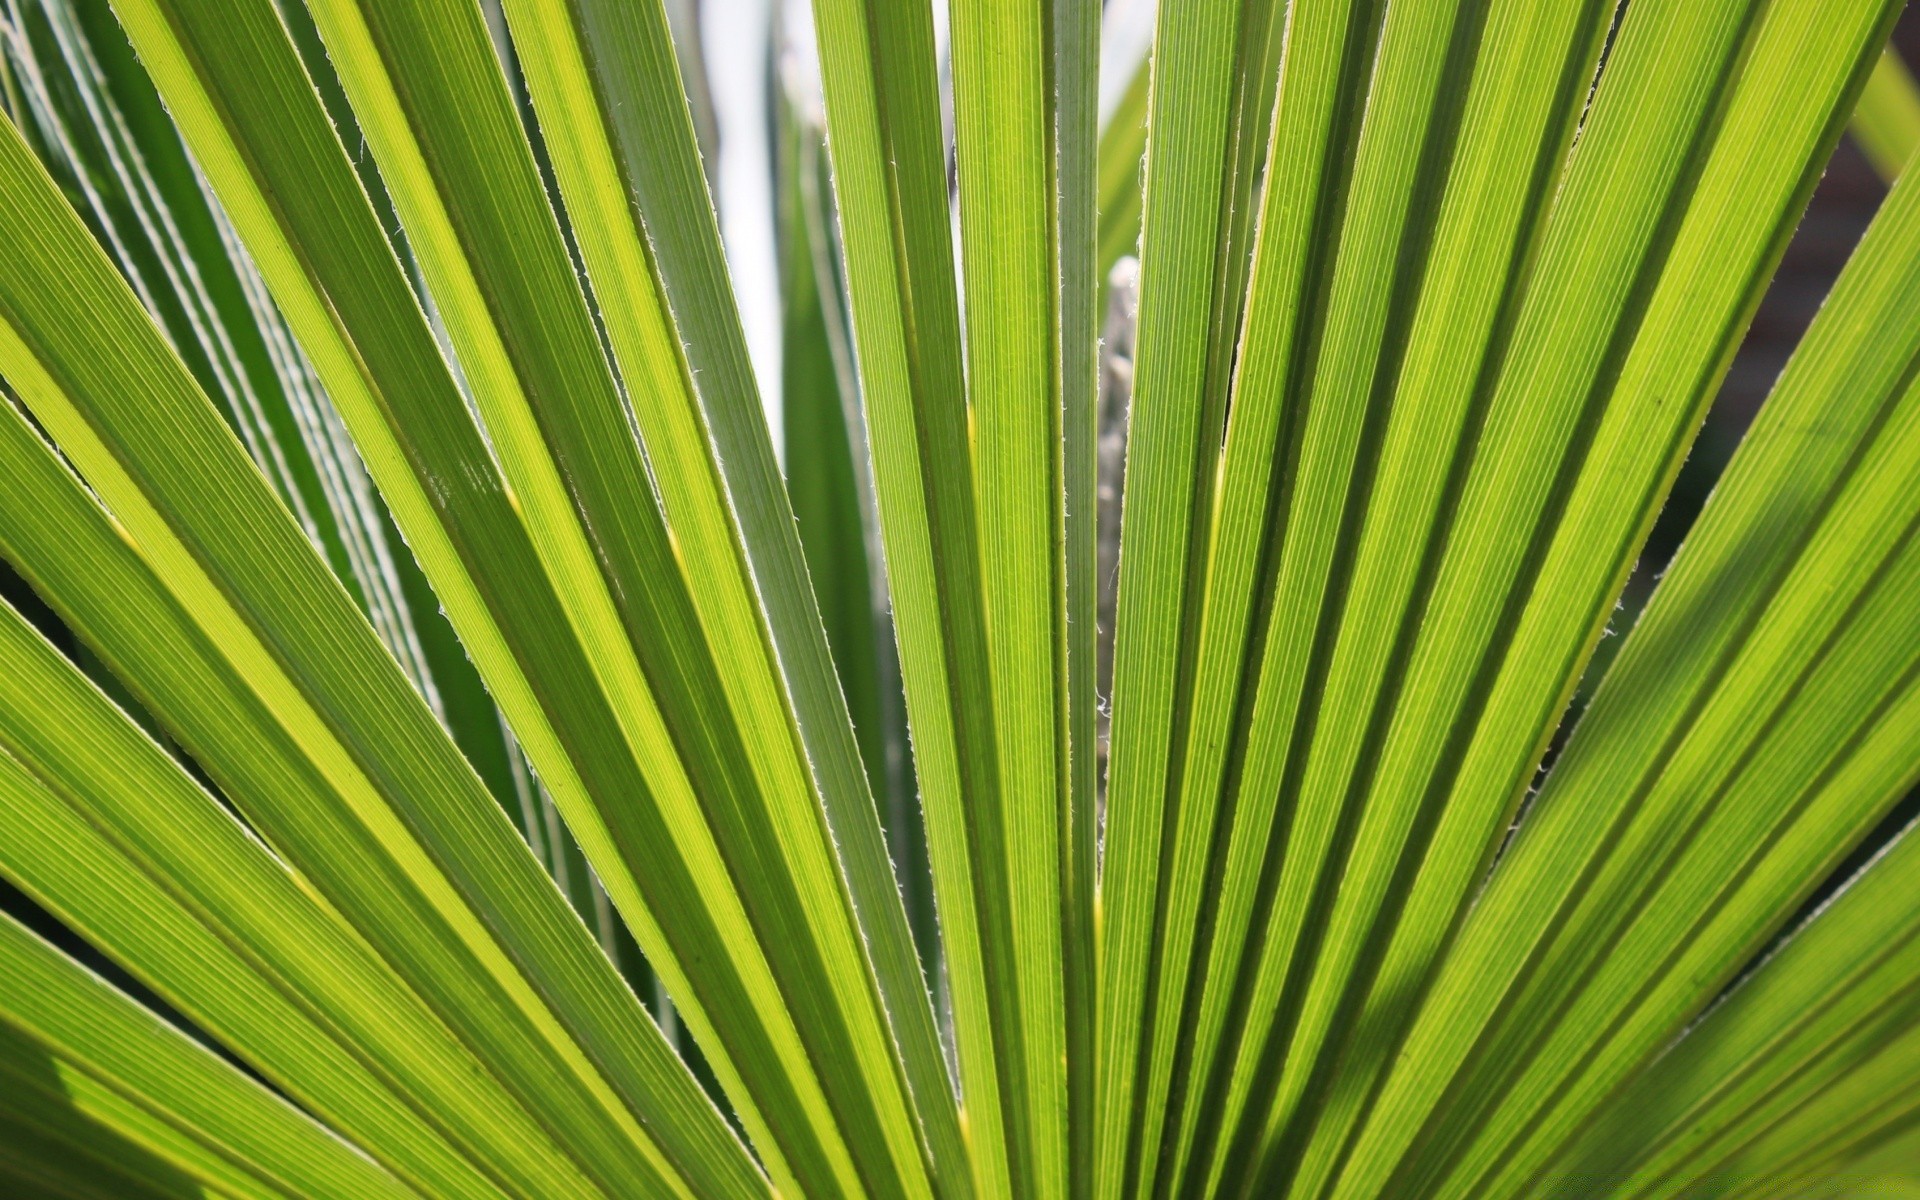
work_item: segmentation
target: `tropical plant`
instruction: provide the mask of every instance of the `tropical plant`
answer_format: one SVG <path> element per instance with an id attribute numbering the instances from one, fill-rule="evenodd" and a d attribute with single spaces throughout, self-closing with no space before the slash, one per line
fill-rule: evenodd
<path id="1" fill-rule="evenodd" d="M 708 185 L 716 126 L 690 4 L 631 0 L 0 0 L 0 555 L 15 573 L 0 609 L 0 875 L 18 890 L 0 916 L 0 1193 L 39 1197 L 1266 1197 L 1920 1194 L 1920 839 L 1900 837 L 1920 749 L 1920 186 L 1899 179 L 1656 588 L 1627 582 L 1729 361 L 1846 122 L 1889 176 L 1920 141 L 1920 101 L 1887 43 L 1893 0 L 1166 0 L 1144 66 L 1102 56 L 1096 0 L 817 0 L 773 67 L 781 369 L 756 375 Z"/>

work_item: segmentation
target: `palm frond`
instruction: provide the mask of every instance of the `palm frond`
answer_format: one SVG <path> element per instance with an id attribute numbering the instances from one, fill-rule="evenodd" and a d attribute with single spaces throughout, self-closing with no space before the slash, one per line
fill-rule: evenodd
<path id="1" fill-rule="evenodd" d="M 1919 780 L 1920 183 L 1901 174 L 1920 134 L 1920 94 L 1890 41 L 1896 0 L 1199 0 L 1158 5 L 1150 48 L 1103 40 L 1096 0 L 815 0 L 762 26 L 777 277 L 731 276 L 712 197 L 729 183 L 707 73 L 726 14 L 675 0 L 0 0 L 0 560 L 0 877 L 8 882 L 0 943 L 0 1180 L 26 1195 L 1088 1197 L 1823 1195 L 1920 1177 L 1910 788 Z M 1656 519 L 1836 144 L 1847 129 L 1891 190 L 1670 564 L 1643 558 Z M 740 316 L 779 302 L 778 371 Z"/>

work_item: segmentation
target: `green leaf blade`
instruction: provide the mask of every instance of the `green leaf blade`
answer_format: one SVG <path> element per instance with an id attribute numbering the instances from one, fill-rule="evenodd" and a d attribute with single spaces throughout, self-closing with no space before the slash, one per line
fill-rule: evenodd
<path id="1" fill-rule="evenodd" d="M 493 1043 L 491 1050 L 518 1058 L 522 1089 L 585 1087 L 573 1117 L 601 1125 L 594 1153 L 623 1158 L 649 1142 L 551 1009 L 551 1001 L 616 1072 L 650 1074 L 684 1098 L 693 1087 L 667 1049 L 632 1026 L 607 1034 L 607 1013 L 639 1010 L 474 778 L 421 701 L 268 494 L 223 426 L 172 363 L 110 269 L 33 189 L 30 170 L 8 175 L 16 190 L 15 220 L 38 223 L 41 250 L 66 264 L 61 274 L 28 260 L 8 279 L 10 316 L 35 344 L 14 343 L 8 373 L 178 593 L 181 605 L 214 628 L 246 708 L 265 701 L 267 727 L 288 723 L 262 744 L 285 748 L 278 763 L 246 748 L 264 716 L 258 710 L 229 727 L 205 714 L 153 703 L 166 664 L 147 658 L 147 704 L 194 728 L 182 738 L 289 852 L 371 931 L 391 939 L 384 947 L 414 984 L 460 1021 L 531 1020 L 531 1040 Z M 295 796 L 321 796 L 350 814 L 347 840 L 294 803 Z M 516 913 L 486 932 L 465 898 L 439 874 L 443 863 L 495 914 Z M 122 355 L 99 357 L 88 349 L 105 328 L 121 335 Z M 195 471 L 168 470 L 151 456 L 194 455 Z M 303 783 L 268 786 L 261 771 L 292 770 Z M 62 322 L 64 305 L 93 306 L 89 322 Z M 408 800 L 404 818 L 387 807 L 379 785 Z M 142 421 L 164 425 L 174 436 L 137 435 Z M 240 610 L 207 576 L 208 566 L 245 606 Z M 267 644 L 305 671 L 291 679 Z M 415 907 L 412 920 L 395 920 L 394 900 Z M 414 837 L 428 838 L 445 858 L 437 864 Z M 524 968 L 541 980 L 544 996 L 521 975 Z M 151 651 L 121 640 L 118 654 Z M 64 378 L 22 375 L 52 367 Z M 77 604 L 82 584 L 61 589 Z M 168 520 L 191 532 L 188 546 Z M 510 955 L 494 937 L 518 942 Z M 357 854 L 370 870 L 347 868 Z M 56 276 L 66 289 L 42 286 Z"/>
<path id="2" fill-rule="evenodd" d="M 1847 38 L 1822 43 L 1833 59 L 1822 69 L 1801 58 L 1796 64 L 1808 72 L 1806 84 L 1791 83 L 1792 75 L 1748 75 L 1745 79 L 1769 81 L 1765 84 L 1743 85 L 1739 94 L 1744 98 L 1725 120 L 1728 130 L 1751 129 L 1757 125 L 1769 128 L 1768 138 L 1778 145 L 1781 126 L 1767 123 L 1797 119 L 1799 135 L 1808 138 L 1810 151 L 1820 145 L 1820 139 L 1831 136 L 1835 102 L 1846 95 L 1847 86 L 1859 76 L 1850 73 L 1863 65 L 1862 57 L 1885 14 L 1864 9 L 1852 14 L 1857 23 Z M 1369 1125 L 1353 1155 L 1353 1166 L 1343 1187 L 1373 1186 L 1363 1181 L 1385 1178 L 1380 1173 L 1392 1162 L 1392 1155 L 1379 1149 L 1384 1145 L 1404 1145 L 1410 1137 L 1407 1114 L 1396 1106 L 1415 1088 L 1433 1087 L 1435 1078 L 1443 1076 L 1457 1056 L 1451 1052 L 1417 1068 L 1402 1066 L 1374 1106 Z M 1412 1039 L 1401 1047 L 1403 1052 L 1418 1055 L 1441 1020 L 1441 1013 L 1462 1014 L 1455 1006 L 1468 971 L 1475 979 L 1468 989 L 1498 989 L 1510 977 L 1505 968 L 1490 969 L 1480 949 L 1468 950 L 1465 941 L 1455 944 L 1443 977 L 1450 982 L 1436 983 L 1434 996 L 1427 1001 L 1427 1010 L 1420 1019 Z M 1432 906 L 1430 897 L 1445 896 L 1444 892 L 1422 894 L 1417 890 L 1408 907 L 1410 918 L 1395 935 L 1400 944 L 1390 949 L 1382 980 L 1405 980 L 1408 972 L 1421 969 L 1415 965 L 1445 943 L 1450 918 L 1446 905 Z M 1717 238 L 1731 236 L 1732 224 L 1714 228 L 1704 217 L 1689 225 L 1692 230 L 1672 253 L 1675 261 L 1698 264 L 1699 278 L 1726 281 L 1725 266 L 1727 258 L 1724 241 L 1716 243 Z M 1712 199 L 1702 201 L 1701 214 L 1713 213 L 1712 203 L 1737 203 L 1743 211 L 1750 211 L 1752 187 L 1723 190 L 1716 185 L 1723 172 L 1737 163 L 1748 164 L 1756 162 L 1740 148 L 1742 134 L 1729 135 L 1728 150 L 1712 153 L 1700 189 L 1701 195 Z M 1692 350 L 1683 349 L 1681 338 L 1645 341 L 1635 355 L 1642 371 L 1658 360 L 1655 347 L 1668 346 L 1671 366 L 1664 369 L 1698 370 L 1700 362 L 1712 362 L 1710 345 L 1698 345 Z M 1462 838 L 1471 837 L 1478 840 L 1497 835 L 1497 826 L 1490 821 L 1481 829 L 1468 832 L 1466 821 L 1443 822 L 1427 860 L 1438 863 L 1463 854 Z M 1791 21 L 1813 19 L 1810 12 L 1775 10 L 1768 14 L 1768 21 L 1781 21 L 1780 25 L 1762 24 L 1768 40 L 1760 43 L 1769 53 L 1794 54 L 1786 48 L 1794 44 Z M 1823 108 L 1796 107 L 1794 102 L 1772 97 L 1766 88 L 1775 83 L 1782 87 L 1807 86 L 1818 88 L 1821 95 L 1835 98 Z M 1474 771 L 1485 771 L 1491 764 L 1491 717 L 1482 717 L 1482 745 L 1475 746 L 1463 764 L 1463 780 L 1475 779 Z M 1697 293 L 1682 292 L 1676 287 L 1671 290 L 1672 300 L 1655 300 L 1654 313 L 1672 313 L 1669 319 L 1680 320 L 1679 296 L 1688 295 L 1693 306 L 1686 309 L 1690 323 L 1698 320 Z M 1796 193 L 1804 196 L 1805 178 L 1795 179 L 1784 164 L 1774 186 L 1784 189 L 1779 193 L 1787 205 L 1797 204 Z M 1617 417 L 1610 411 L 1606 423 L 1618 430 L 1618 441 L 1603 439 L 1601 447 L 1624 446 L 1628 438 L 1645 439 L 1645 425 L 1638 426 L 1639 432 L 1629 436 L 1624 408 Z M 1577 874 L 1563 864 L 1549 870 L 1555 890 L 1572 885 Z M 1515 682 L 1501 685 L 1493 694 L 1495 703 L 1517 701 L 1523 689 Z M 1765 247 L 1769 237 L 1777 248 L 1780 233 L 1757 230 L 1744 236 L 1763 234 L 1750 244 L 1756 253 L 1778 253 Z M 1505 895 L 1507 871 L 1514 870 L 1513 880 L 1523 878 L 1516 865 L 1523 860 L 1513 858 L 1496 876 L 1501 894 Z M 1577 550 L 1570 541 L 1553 553 L 1559 563 L 1567 563 L 1577 554 L 1591 554 L 1590 549 Z M 1636 62 L 1628 50 L 1636 43 L 1626 40 L 1615 58 L 1616 65 Z M 1471 1004 L 1480 1014 L 1488 1011 L 1490 991 L 1479 995 Z M 1520 943 L 1509 936 L 1505 952 L 1517 956 L 1523 952 Z M 1529 895 L 1528 906 L 1531 912 L 1539 912 L 1539 893 Z M 1554 568 L 1549 559 L 1554 580 L 1567 579 L 1565 566 Z M 1584 520 L 1604 519 L 1602 508 L 1591 508 Z M 1528 621 L 1520 630 L 1529 637 L 1539 637 L 1531 631 L 1542 628 Z M 1459 1025 L 1449 1035 L 1457 1046 L 1463 1046 Z M 1590 127 L 1601 129 L 1602 112 L 1597 110 Z M 1487 921 L 1486 931 L 1491 932 L 1491 916 L 1475 916 L 1474 922 Z M 1462 933 L 1480 946 L 1481 933 Z M 1816 81 L 1811 73 L 1817 69 L 1829 73 Z M 1464 889 L 1472 882 L 1464 876 L 1456 886 Z M 1495 910 L 1489 903 L 1481 905 L 1482 915 Z M 1571 181 L 1563 196 L 1577 195 Z M 1483 789 L 1491 786 L 1491 777 L 1479 776 L 1484 779 Z M 1538 843 L 1543 846 L 1554 840 L 1541 836 Z M 1608 218 L 1610 226 L 1617 223 L 1617 212 Z M 1743 197 L 1738 203 L 1724 199 L 1734 195 Z M 1575 168 L 1580 166 L 1580 151 L 1576 151 Z M 1630 21 L 1627 34 L 1636 32 Z M 1649 337 L 1643 324 L 1641 338 Z M 1619 450 L 1609 449 L 1603 453 L 1619 454 Z M 1603 479 L 1596 471 L 1589 478 Z M 1438 875 L 1429 887 L 1440 884 Z M 1660 393 L 1639 392 L 1643 397 Z M 1603 76 L 1603 96 L 1608 85 Z M 1571 597 L 1574 589 L 1561 594 Z M 1554 220 L 1563 219 L 1557 211 Z M 1588 145 L 1585 134 L 1581 145 Z M 1709 246 L 1723 247 L 1708 251 Z"/>
<path id="3" fill-rule="evenodd" d="M 72 1106 L 76 1112 L 212 1186 L 260 1196 L 406 1197 L 417 1194 L 348 1145 L 137 1006 L 7 917 L 0 917 L 0 947 L 10 985 L 5 1023 L 5 1072 L 51 1068 L 57 1077 L 39 1099 Z M 25 1099 L 31 1077 L 14 1076 L 23 1092 L 9 1090 L 9 1101 Z"/>

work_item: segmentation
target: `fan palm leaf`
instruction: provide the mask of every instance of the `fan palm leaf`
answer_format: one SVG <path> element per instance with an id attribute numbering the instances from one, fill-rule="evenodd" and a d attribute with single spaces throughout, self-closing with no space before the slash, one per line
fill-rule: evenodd
<path id="1" fill-rule="evenodd" d="M 1161 6 L 1146 59 L 1104 62 L 1094 0 L 823 0 L 781 11 L 771 122 L 780 256 L 763 274 L 730 270 L 707 166 L 725 104 L 701 66 L 729 12 L 647 0 L 5 0 L 0 27 L 0 556 L 13 574 L 0 622 L 0 1033 L 0 1180 L 26 1195 L 944 1197 L 1803 1195 L 1920 1178 L 1915 1146 L 1920 907 L 1900 800 L 1920 777 L 1920 184 L 1900 172 L 1920 136 L 1918 94 L 1889 43 L 1895 0 L 1198 0 Z M 1629 633 L 1596 653 L 1760 298 L 1847 124 L 1892 189 Z M 734 289 L 776 280 L 785 370 L 758 376 Z"/>

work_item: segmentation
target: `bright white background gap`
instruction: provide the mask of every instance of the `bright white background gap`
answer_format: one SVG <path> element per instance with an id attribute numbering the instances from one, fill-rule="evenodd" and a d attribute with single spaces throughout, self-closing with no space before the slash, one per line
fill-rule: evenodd
<path id="1" fill-rule="evenodd" d="M 785 467 L 781 427 L 782 317 L 775 228 L 769 80 L 774 55 L 771 41 L 773 0 L 699 0 L 699 19 L 718 134 L 716 202 L 722 236 L 748 348 L 776 453 Z"/>
<path id="2" fill-rule="evenodd" d="M 817 88 L 817 60 L 813 51 L 811 13 L 807 0 L 695 0 L 718 135 L 717 162 L 712 165 L 720 227 L 745 335 L 776 453 L 785 467 L 781 428 L 782 321 L 776 233 L 770 82 L 775 59 L 774 16 L 778 5 L 792 71 L 795 57 L 801 61 L 800 77 Z M 1151 41 L 1158 0 L 1108 0 L 1103 11 L 1099 103 L 1102 125 L 1125 90 Z M 946 1 L 934 0 L 943 86 L 949 83 L 945 69 Z"/>

